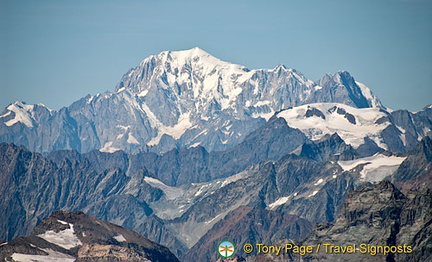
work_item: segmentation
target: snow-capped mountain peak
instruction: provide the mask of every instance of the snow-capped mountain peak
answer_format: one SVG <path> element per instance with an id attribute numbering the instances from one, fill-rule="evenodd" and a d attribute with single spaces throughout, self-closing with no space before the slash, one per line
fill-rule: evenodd
<path id="1" fill-rule="evenodd" d="M 250 70 L 243 66 L 226 62 L 216 58 L 199 48 L 194 48 L 186 51 L 165 51 L 145 59 L 136 67 L 123 76 L 122 80 L 117 86 L 117 91 L 127 89 L 141 97 L 147 100 L 162 96 L 182 106 L 177 105 L 177 116 L 187 111 L 198 112 L 206 118 L 210 116 L 202 113 L 213 107 L 236 112 L 241 119 L 244 113 L 251 114 L 255 117 L 269 118 L 271 113 L 286 107 L 299 105 L 311 102 L 335 102 L 346 103 L 358 107 L 380 106 L 379 102 L 366 87 L 360 88 L 349 73 L 344 71 L 337 72 L 334 76 L 328 75 L 317 83 L 309 80 L 296 70 L 288 69 L 281 64 L 272 69 L 262 69 Z M 238 112 L 255 105 L 263 105 L 267 105 L 255 111 L 265 111 L 263 112 Z M 333 90 L 335 86 L 342 90 L 335 95 Z M 368 98 L 363 97 L 363 91 L 367 94 Z"/>
<path id="2" fill-rule="evenodd" d="M 196 47 L 188 50 L 178 51 L 165 51 L 145 59 L 136 67 L 128 71 L 122 78 L 115 91 L 93 96 L 86 97 L 59 111 L 48 113 L 54 117 L 41 117 L 33 112 L 29 116 L 20 118 L 27 127 L 38 125 L 45 121 L 59 121 L 59 131 L 70 135 L 70 142 L 52 142 L 57 146 L 65 144 L 66 149 L 72 148 L 84 152 L 95 149 L 111 152 L 119 150 L 133 151 L 143 147 L 156 147 L 158 152 L 163 152 L 174 147 L 193 147 L 199 145 L 203 146 L 208 150 L 224 150 L 241 142 L 247 134 L 261 126 L 277 112 L 286 108 L 313 103 L 340 103 L 356 108 L 382 107 L 380 102 L 367 87 L 357 82 L 347 71 L 341 71 L 315 82 L 308 79 L 298 71 L 287 68 L 281 64 L 272 69 L 256 69 L 250 70 L 244 66 L 223 61 Z M 16 123 L 8 122 L 10 117 L 4 115 L 1 119 L 6 125 L 0 125 L 4 129 Z M 39 145 L 35 148 L 47 147 L 43 151 L 54 150 L 44 139 L 43 146 Z M 6 134 L 3 141 L 15 141 L 7 134 L 10 130 L 0 134 Z M 64 139 L 59 136 L 49 136 L 53 139 Z"/>
<path id="3" fill-rule="evenodd" d="M 41 112 L 46 115 L 51 115 L 53 110 L 49 109 L 44 105 L 40 103 L 35 105 L 28 105 L 26 102 L 16 101 L 8 106 L 0 117 L 1 121 L 7 126 L 12 126 L 18 123 L 22 124 L 29 128 L 33 128 L 35 123 L 39 122 L 35 117 Z"/>
<path id="4" fill-rule="evenodd" d="M 34 107 L 33 105 L 27 105 L 26 103 L 17 101 L 11 104 L 6 108 L 8 110 L 4 114 L 0 116 L 0 118 L 4 118 L 8 117 L 11 118 L 4 123 L 8 126 L 12 126 L 16 123 L 20 122 L 27 126 L 28 127 L 33 127 L 32 111 Z"/>

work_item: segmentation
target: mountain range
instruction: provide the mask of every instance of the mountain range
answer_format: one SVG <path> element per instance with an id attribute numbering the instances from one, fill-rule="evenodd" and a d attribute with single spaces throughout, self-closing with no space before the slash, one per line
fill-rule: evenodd
<path id="1" fill-rule="evenodd" d="M 420 228 L 431 221 L 430 214 L 418 211 L 421 207 L 411 201 L 409 190 L 424 192 L 431 188 L 432 152 L 432 106 L 427 106 L 418 112 L 387 109 L 370 90 L 345 71 L 328 74 L 318 81 L 309 80 L 296 70 L 280 65 L 273 69 L 251 69 L 219 60 L 199 48 L 184 51 L 164 52 L 147 58 L 123 76 L 113 92 L 87 96 L 60 110 L 52 110 L 41 104 L 29 105 L 23 102 L 12 102 L 0 116 L 0 185 L 0 209 L 0 238 L 9 241 L 29 234 L 56 210 L 83 211 L 87 214 L 135 231 L 149 239 L 167 246 L 181 261 L 214 261 L 219 258 L 214 249 L 220 241 L 230 239 L 238 246 L 248 243 L 278 243 L 287 239 L 301 243 L 314 243 L 320 239 L 331 239 L 341 232 L 339 224 L 348 220 L 351 227 L 363 223 L 364 217 L 348 217 L 346 206 L 356 199 L 358 190 L 377 192 L 365 194 L 369 200 L 389 189 L 403 199 L 395 205 L 402 210 L 413 207 L 409 214 L 419 212 Z M 430 238 L 416 246 L 416 259 L 429 257 Z M 371 233 L 379 235 L 404 218 L 397 217 Z M 238 254 L 252 261 L 274 257 L 249 256 L 238 250 Z M 378 211 L 395 207 L 383 200 L 377 204 Z M 370 231 L 346 228 L 346 234 Z M 354 206 L 366 215 L 370 208 L 365 206 Z M 401 241 L 418 241 L 410 236 L 402 235 Z M 327 225 L 324 234 L 318 225 Z M 415 225 L 411 218 L 406 227 Z"/>
<path id="2" fill-rule="evenodd" d="M 128 71 L 121 79 L 114 92 L 86 96 L 67 107 L 58 110 L 52 110 L 41 104 L 29 105 L 22 102 L 16 102 L 8 106 L 0 116 L 0 141 L 23 145 L 32 151 L 47 153 L 58 150 L 71 149 L 84 153 L 95 149 L 107 152 L 121 150 L 134 153 L 143 151 L 148 152 L 164 153 L 174 148 L 193 147 L 200 145 L 208 151 L 222 151 L 242 142 L 247 135 L 261 126 L 276 113 L 286 109 L 292 118 L 294 112 L 300 113 L 299 117 L 322 117 L 328 110 L 332 111 L 332 116 L 345 115 L 342 111 L 347 111 L 346 119 L 350 125 L 368 127 L 378 121 L 378 128 L 371 134 L 360 133 L 354 146 L 375 142 L 380 148 L 404 151 L 413 147 L 418 140 L 430 131 L 430 107 L 418 113 L 387 110 L 366 86 L 358 82 L 346 71 L 326 75 L 318 81 L 307 80 L 300 72 L 280 65 L 273 69 L 260 69 L 250 70 L 243 66 L 233 64 L 219 60 L 199 48 L 184 51 L 165 52 L 146 58 L 136 67 Z M 287 109 L 312 103 L 334 103 L 324 108 L 321 115 L 314 115 L 317 111 L 301 108 Z M 335 132 L 329 128 L 322 130 L 306 131 L 312 138 L 320 133 Z M 323 126 L 333 125 L 337 118 L 325 119 Z M 387 141 L 379 141 L 394 136 L 398 139 L 386 147 Z M 361 119 L 352 119 L 361 114 Z M 365 143 L 362 138 L 370 138 Z M 313 125 L 314 121 L 309 121 L 309 125 Z M 296 125 L 289 121 L 288 125 Z"/>

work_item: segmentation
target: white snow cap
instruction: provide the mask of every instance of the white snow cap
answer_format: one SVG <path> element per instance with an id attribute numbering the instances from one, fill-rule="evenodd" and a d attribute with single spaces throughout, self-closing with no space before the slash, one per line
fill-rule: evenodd
<path id="1" fill-rule="evenodd" d="M 377 120 L 381 118 L 386 117 L 386 113 L 377 108 L 355 108 L 347 105 L 335 103 L 316 103 L 312 104 L 304 105 L 285 110 L 276 115 L 285 119 L 290 127 L 300 129 L 310 140 L 317 140 L 321 139 L 326 135 L 330 135 L 336 133 L 348 144 L 357 149 L 364 142 L 364 138 L 368 137 L 374 141 L 377 145 L 384 149 L 388 148 L 382 141 L 381 132 L 391 123 L 387 121 L 377 124 Z M 307 117 L 308 110 L 318 110 L 323 116 L 314 115 Z"/>

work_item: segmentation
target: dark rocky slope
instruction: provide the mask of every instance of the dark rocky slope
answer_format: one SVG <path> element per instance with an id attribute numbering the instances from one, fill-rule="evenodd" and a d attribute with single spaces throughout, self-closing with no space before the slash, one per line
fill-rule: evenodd
<path id="1" fill-rule="evenodd" d="M 229 240 L 236 244 L 237 249 L 236 254 L 244 254 L 241 248 L 245 243 L 271 243 L 275 242 L 282 237 L 288 237 L 296 239 L 303 238 L 309 234 L 313 225 L 308 221 L 295 216 L 273 211 L 242 206 L 228 214 L 224 219 L 220 221 L 195 245 L 180 259 L 183 261 L 216 261 L 219 257 L 218 253 L 210 250 L 216 250 L 218 243 L 225 240 Z"/>
<path id="2" fill-rule="evenodd" d="M 387 179 L 375 185 L 365 185 L 350 192 L 336 221 L 332 223 L 318 224 L 310 236 L 303 241 L 281 240 L 277 245 L 293 244 L 314 247 L 313 252 L 302 255 L 282 252 L 278 257 L 273 254 L 260 254 L 247 257 L 246 261 L 254 262 L 269 261 L 392 261 L 430 261 L 432 257 L 432 190 L 426 187 L 411 190 L 405 194 L 401 192 Z M 324 244 L 347 247 L 355 244 L 355 248 L 345 252 L 327 249 Z M 400 248 L 398 251 L 384 253 L 383 249 L 376 248 L 386 246 Z M 318 253 L 314 250 L 320 244 L 321 246 Z"/>
<path id="3" fill-rule="evenodd" d="M 310 238 L 301 244 L 315 246 L 320 243 L 329 243 L 343 246 L 356 244 L 358 248 L 362 244 L 374 246 L 394 246 L 401 247 L 410 245 L 412 252 L 406 247 L 404 252 L 383 254 L 383 252 L 375 254 L 371 252 L 364 254 L 358 251 L 351 254 L 327 254 L 323 252 L 305 256 L 305 260 L 314 261 L 430 261 L 432 257 L 432 205 L 432 191 L 429 187 L 418 191 L 412 191 L 404 195 L 389 181 L 385 180 L 375 186 L 367 185 L 351 192 L 346 200 L 339 218 L 333 224 L 319 225 Z"/>

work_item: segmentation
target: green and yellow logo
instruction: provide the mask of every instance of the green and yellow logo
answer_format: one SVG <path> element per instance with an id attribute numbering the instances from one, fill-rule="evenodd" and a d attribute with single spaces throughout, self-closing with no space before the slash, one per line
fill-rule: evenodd
<path id="1" fill-rule="evenodd" d="M 224 258 L 228 258 L 234 255 L 235 251 L 235 247 L 233 243 L 229 241 L 223 241 L 219 243 L 218 248 L 218 252 L 220 256 Z"/>

